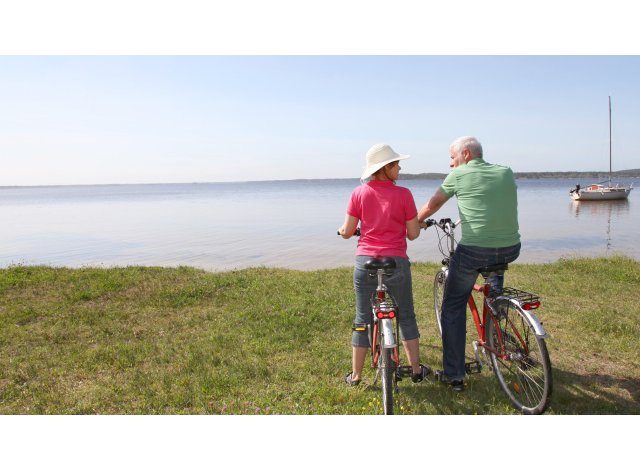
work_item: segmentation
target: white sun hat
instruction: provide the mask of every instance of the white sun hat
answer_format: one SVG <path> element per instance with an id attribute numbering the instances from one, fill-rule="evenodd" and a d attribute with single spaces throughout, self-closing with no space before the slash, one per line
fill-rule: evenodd
<path id="1" fill-rule="evenodd" d="M 372 146 L 368 151 L 366 155 L 366 167 L 361 177 L 362 181 L 367 178 L 384 166 L 389 163 L 409 158 L 409 155 L 398 154 L 387 144 L 380 143 Z"/>

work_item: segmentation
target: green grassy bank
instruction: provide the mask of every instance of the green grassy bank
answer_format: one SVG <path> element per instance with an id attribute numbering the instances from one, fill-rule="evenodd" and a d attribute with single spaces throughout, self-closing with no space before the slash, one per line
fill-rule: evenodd
<path id="1" fill-rule="evenodd" d="M 0 270 L 0 414 L 379 414 L 379 386 L 371 386 L 373 372 L 367 369 L 363 387 L 347 388 L 341 378 L 350 368 L 350 339 L 354 300 L 350 268 L 307 272 L 260 268 L 215 274 L 191 268 L 156 268 L 72 269 L 18 266 Z M 544 301 L 539 315 L 551 337 L 548 344 L 554 369 L 554 393 L 549 414 L 637 414 L 640 409 L 640 263 L 621 257 L 602 259 L 565 260 L 546 265 L 511 265 L 506 284 L 539 293 Z M 467 390 L 458 396 L 434 381 L 415 385 L 406 380 L 400 383 L 399 403 L 404 414 L 509 414 L 513 412 L 489 369 L 470 377 Z M 433 313 L 431 285 L 436 264 L 413 265 L 414 294 L 421 335 L 421 361 L 441 369 L 441 350 Z"/>

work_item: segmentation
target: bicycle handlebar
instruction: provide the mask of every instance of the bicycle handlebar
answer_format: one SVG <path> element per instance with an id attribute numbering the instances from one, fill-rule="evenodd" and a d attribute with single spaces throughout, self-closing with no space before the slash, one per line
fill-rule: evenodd
<path id="1" fill-rule="evenodd" d="M 427 219 L 424 221 L 426 225 L 425 229 L 434 225 L 444 230 L 447 224 L 448 224 L 451 229 L 453 229 L 461 224 L 461 219 L 459 219 L 454 223 L 450 218 L 444 218 L 437 221 L 434 219 Z M 360 228 L 361 227 L 357 227 L 352 236 L 361 236 Z M 339 231 L 337 231 L 337 235 L 341 235 Z"/>
<path id="2" fill-rule="evenodd" d="M 447 224 L 453 229 L 462 223 L 460 218 L 455 223 L 449 218 L 444 218 L 437 221 L 434 219 L 428 219 L 424 221 L 426 225 L 425 229 L 434 225 L 444 230 Z"/>
<path id="3" fill-rule="evenodd" d="M 456 243 L 454 229 L 461 224 L 461 218 L 454 222 L 449 218 L 444 218 L 439 221 L 432 219 L 428 219 L 424 221 L 426 226 L 425 229 L 431 226 L 435 226 L 438 229 L 442 230 L 443 236 L 438 236 L 438 247 L 440 252 L 445 258 L 442 264 L 448 264 L 448 260 L 454 253 Z M 445 247 L 443 247 L 443 242 L 446 238 Z"/>

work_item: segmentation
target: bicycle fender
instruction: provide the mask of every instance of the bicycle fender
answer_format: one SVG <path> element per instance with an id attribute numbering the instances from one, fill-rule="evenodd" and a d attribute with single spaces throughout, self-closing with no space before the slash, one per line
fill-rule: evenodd
<path id="1" fill-rule="evenodd" d="M 529 310 L 522 309 L 519 303 L 509 298 L 509 302 L 513 304 L 518 307 L 518 308 L 524 315 L 531 324 L 537 337 L 544 339 L 549 337 L 548 333 L 544 329 L 542 324 L 538 318 L 534 313 Z"/>
<path id="2" fill-rule="evenodd" d="M 385 348 L 394 348 L 396 345 L 395 336 L 393 330 L 393 324 L 391 319 L 383 319 L 379 320 L 382 336 L 382 342 L 383 340 L 382 347 Z"/>

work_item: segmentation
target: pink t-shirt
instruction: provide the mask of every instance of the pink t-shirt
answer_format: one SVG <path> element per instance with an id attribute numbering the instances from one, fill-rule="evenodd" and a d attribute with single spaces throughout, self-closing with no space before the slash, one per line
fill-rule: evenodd
<path id="1" fill-rule="evenodd" d="M 417 211 L 413 197 L 409 189 L 397 186 L 391 181 L 371 180 L 366 185 L 362 185 L 353 190 L 346 213 L 360 220 L 361 235 L 359 239 L 356 255 L 377 256 L 397 256 L 407 258 L 406 222 L 417 216 Z"/>

